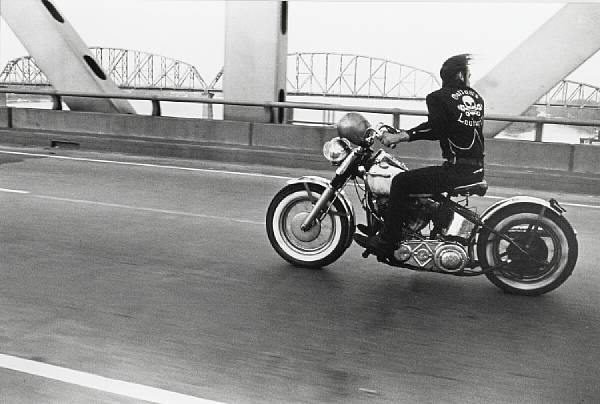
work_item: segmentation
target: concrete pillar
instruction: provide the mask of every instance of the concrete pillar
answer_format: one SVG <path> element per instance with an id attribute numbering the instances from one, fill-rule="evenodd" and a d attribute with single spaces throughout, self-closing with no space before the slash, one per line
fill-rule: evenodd
<path id="1" fill-rule="evenodd" d="M 286 95 L 287 53 L 287 1 L 227 1 L 226 6 L 225 58 L 223 82 L 223 94 L 225 99 L 255 102 L 285 101 Z M 236 106 L 224 106 L 224 119 L 258 122 L 271 122 L 280 123 L 285 121 L 284 110 L 275 110 L 273 114 L 263 108 Z"/>
<path id="2" fill-rule="evenodd" d="M 558 83 L 600 49 L 600 3 L 568 3 L 556 14 L 474 85 L 486 101 L 486 114 L 499 114 L 520 115 L 549 91 Z M 492 137 L 499 133 L 508 123 L 497 121 L 485 121 L 484 132 L 485 137 Z"/>
<path id="3" fill-rule="evenodd" d="M 91 54 L 88 47 L 56 6 L 51 0 L 2 0 L 1 12 L 4 19 L 47 77 L 56 90 L 68 92 L 110 93 L 117 93 L 122 92 L 103 71 Z M 101 112 L 135 113 L 134 107 L 125 99 L 110 99 L 71 97 L 62 98 L 71 110 L 77 110 Z"/>

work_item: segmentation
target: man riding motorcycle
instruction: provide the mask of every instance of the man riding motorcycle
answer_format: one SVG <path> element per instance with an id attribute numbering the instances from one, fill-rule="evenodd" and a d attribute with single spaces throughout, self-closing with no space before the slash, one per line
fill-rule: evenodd
<path id="1" fill-rule="evenodd" d="M 443 64 L 440 70 L 442 88 L 429 94 L 426 98 L 428 113 L 428 121 L 408 130 L 397 130 L 387 125 L 381 125 L 379 129 L 385 132 L 381 142 L 388 147 L 396 143 L 419 140 L 438 140 L 442 151 L 442 156 L 446 161 L 440 166 L 431 166 L 399 173 L 393 179 L 390 194 L 389 202 L 384 218 L 385 222 L 382 231 L 375 235 L 369 236 L 357 233 L 353 237 L 358 244 L 380 255 L 388 256 L 392 254 L 394 242 L 404 238 L 410 195 L 447 192 L 456 187 L 482 181 L 484 176 L 484 140 L 483 136 L 484 102 L 482 98 L 470 85 L 469 53 L 449 57 Z"/>

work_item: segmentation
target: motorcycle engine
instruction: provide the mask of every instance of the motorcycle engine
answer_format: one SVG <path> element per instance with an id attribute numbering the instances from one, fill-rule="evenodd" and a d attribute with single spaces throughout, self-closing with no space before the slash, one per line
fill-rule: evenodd
<path id="1" fill-rule="evenodd" d="M 399 248 L 394 251 L 394 258 L 402 264 L 411 265 L 423 270 L 450 273 L 456 273 L 461 271 L 468 262 L 468 255 L 465 247 L 457 243 L 434 240 L 409 240 L 400 244 Z"/>
<path id="2" fill-rule="evenodd" d="M 439 205 L 440 204 L 428 198 L 414 198 L 409 208 L 409 215 L 410 219 L 407 224 L 407 225 L 412 231 L 417 232 L 425 228 L 434 217 L 438 210 Z"/>
<path id="3" fill-rule="evenodd" d="M 423 198 L 416 198 L 411 201 L 411 205 L 408 207 L 409 211 L 408 215 L 410 218 L 406 225 L 411 230 L 414 232 L 418 232 L 426 227 L 433 218 L 435 217 L 437 210 L 439 204 L 429 199 Z M 375 210 L 380 216 L 384 216 L 388 206 L 389 198 L 386 196 L 379 196 L 374 199 Z"/>

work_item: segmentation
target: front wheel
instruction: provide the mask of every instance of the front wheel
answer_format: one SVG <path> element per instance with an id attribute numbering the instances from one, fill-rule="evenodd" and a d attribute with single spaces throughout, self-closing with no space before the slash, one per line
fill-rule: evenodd
<path id="1" fill-rule="evenodd" d="M 324 190 L 322 186 L 314 184 L 308 184 L 310 192 L 301 184 L 287 185 L 274 197 L 267 210 L 266 223 L 266 229 L 270 243 L 279 255 L 287 261 L 296 266 L 312 268 L 319 268 L 330 264 L 339 258 L 344 252 L 348 246 L 350 228 L 349 220 L 342 204 L 337 199 L 326 215 L 308 231 L 303 231 L 300 227 L 304 220 L 308 215 Z"/>
<path id="2" fill-rule="evenodd" d="M 578 254 L 578 245 L 575 233 L 567 220 L 549 209 L 540 217 L 540 205 L 523 204 L 508 207 L 499 211 L 486 221 L 486 225 L 498 232 L 511 238 L 515 243 L 510 243 L 489 230 L 482 229 L 478 239 L 477 248 L 478 259 L 483 269 L 493 267 L 497 268 L 485 273 L 489 280 L 500 288 L 509 293 L 524 295 L 539 295 L 550 291 L 561 285 L 572 273 L 576 263 Z"/>

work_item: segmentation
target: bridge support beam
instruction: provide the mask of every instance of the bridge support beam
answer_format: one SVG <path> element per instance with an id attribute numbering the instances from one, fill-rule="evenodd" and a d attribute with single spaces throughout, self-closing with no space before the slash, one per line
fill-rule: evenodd
<path id="1" fill-rule="evenodd" d="M 224 99 L 253 102 L 286 101 L 287 49 L 287 1 L 227 1 L 226 6 L 225 62 L 224 71 L 223 91 Z M 284 110 L 276 111 L 272 116 L 271 111 L 255 107 L 233 106 L 224 106 L 224 116 L 225 120 L 239 120 L 255 122 L 271 122 L 280 123 L 285 120 Z"/>
<path id="2" fill-rule="evenodd" d="M 50 0 L 2 0 L 1 9 L 2 16 L 47 77 L 56 90 L 63 91 L 99 93 L 117 93 L 121 90 L 107 77 L 90 53 L 88 48 L 81 38 L 56 7 Z M 64 100 L 71 110 L 118 113 L 136 113 L 128 101 L 120 99 L 107 99 L 72 97 L 65 97 Z"/>
<path id="3" fill-rule="evenodd" d="M 547 93 L 558 83 L 600 49 L 600 3 L 568 3 L 556 14 L 474 85 L 486 101 L 486 113 L 495 114 L 520 115 Z M 496 121 L 487 121 L 484 130 L 485 137 L 493 137 L 506 127 L 507 123 Z"/>

